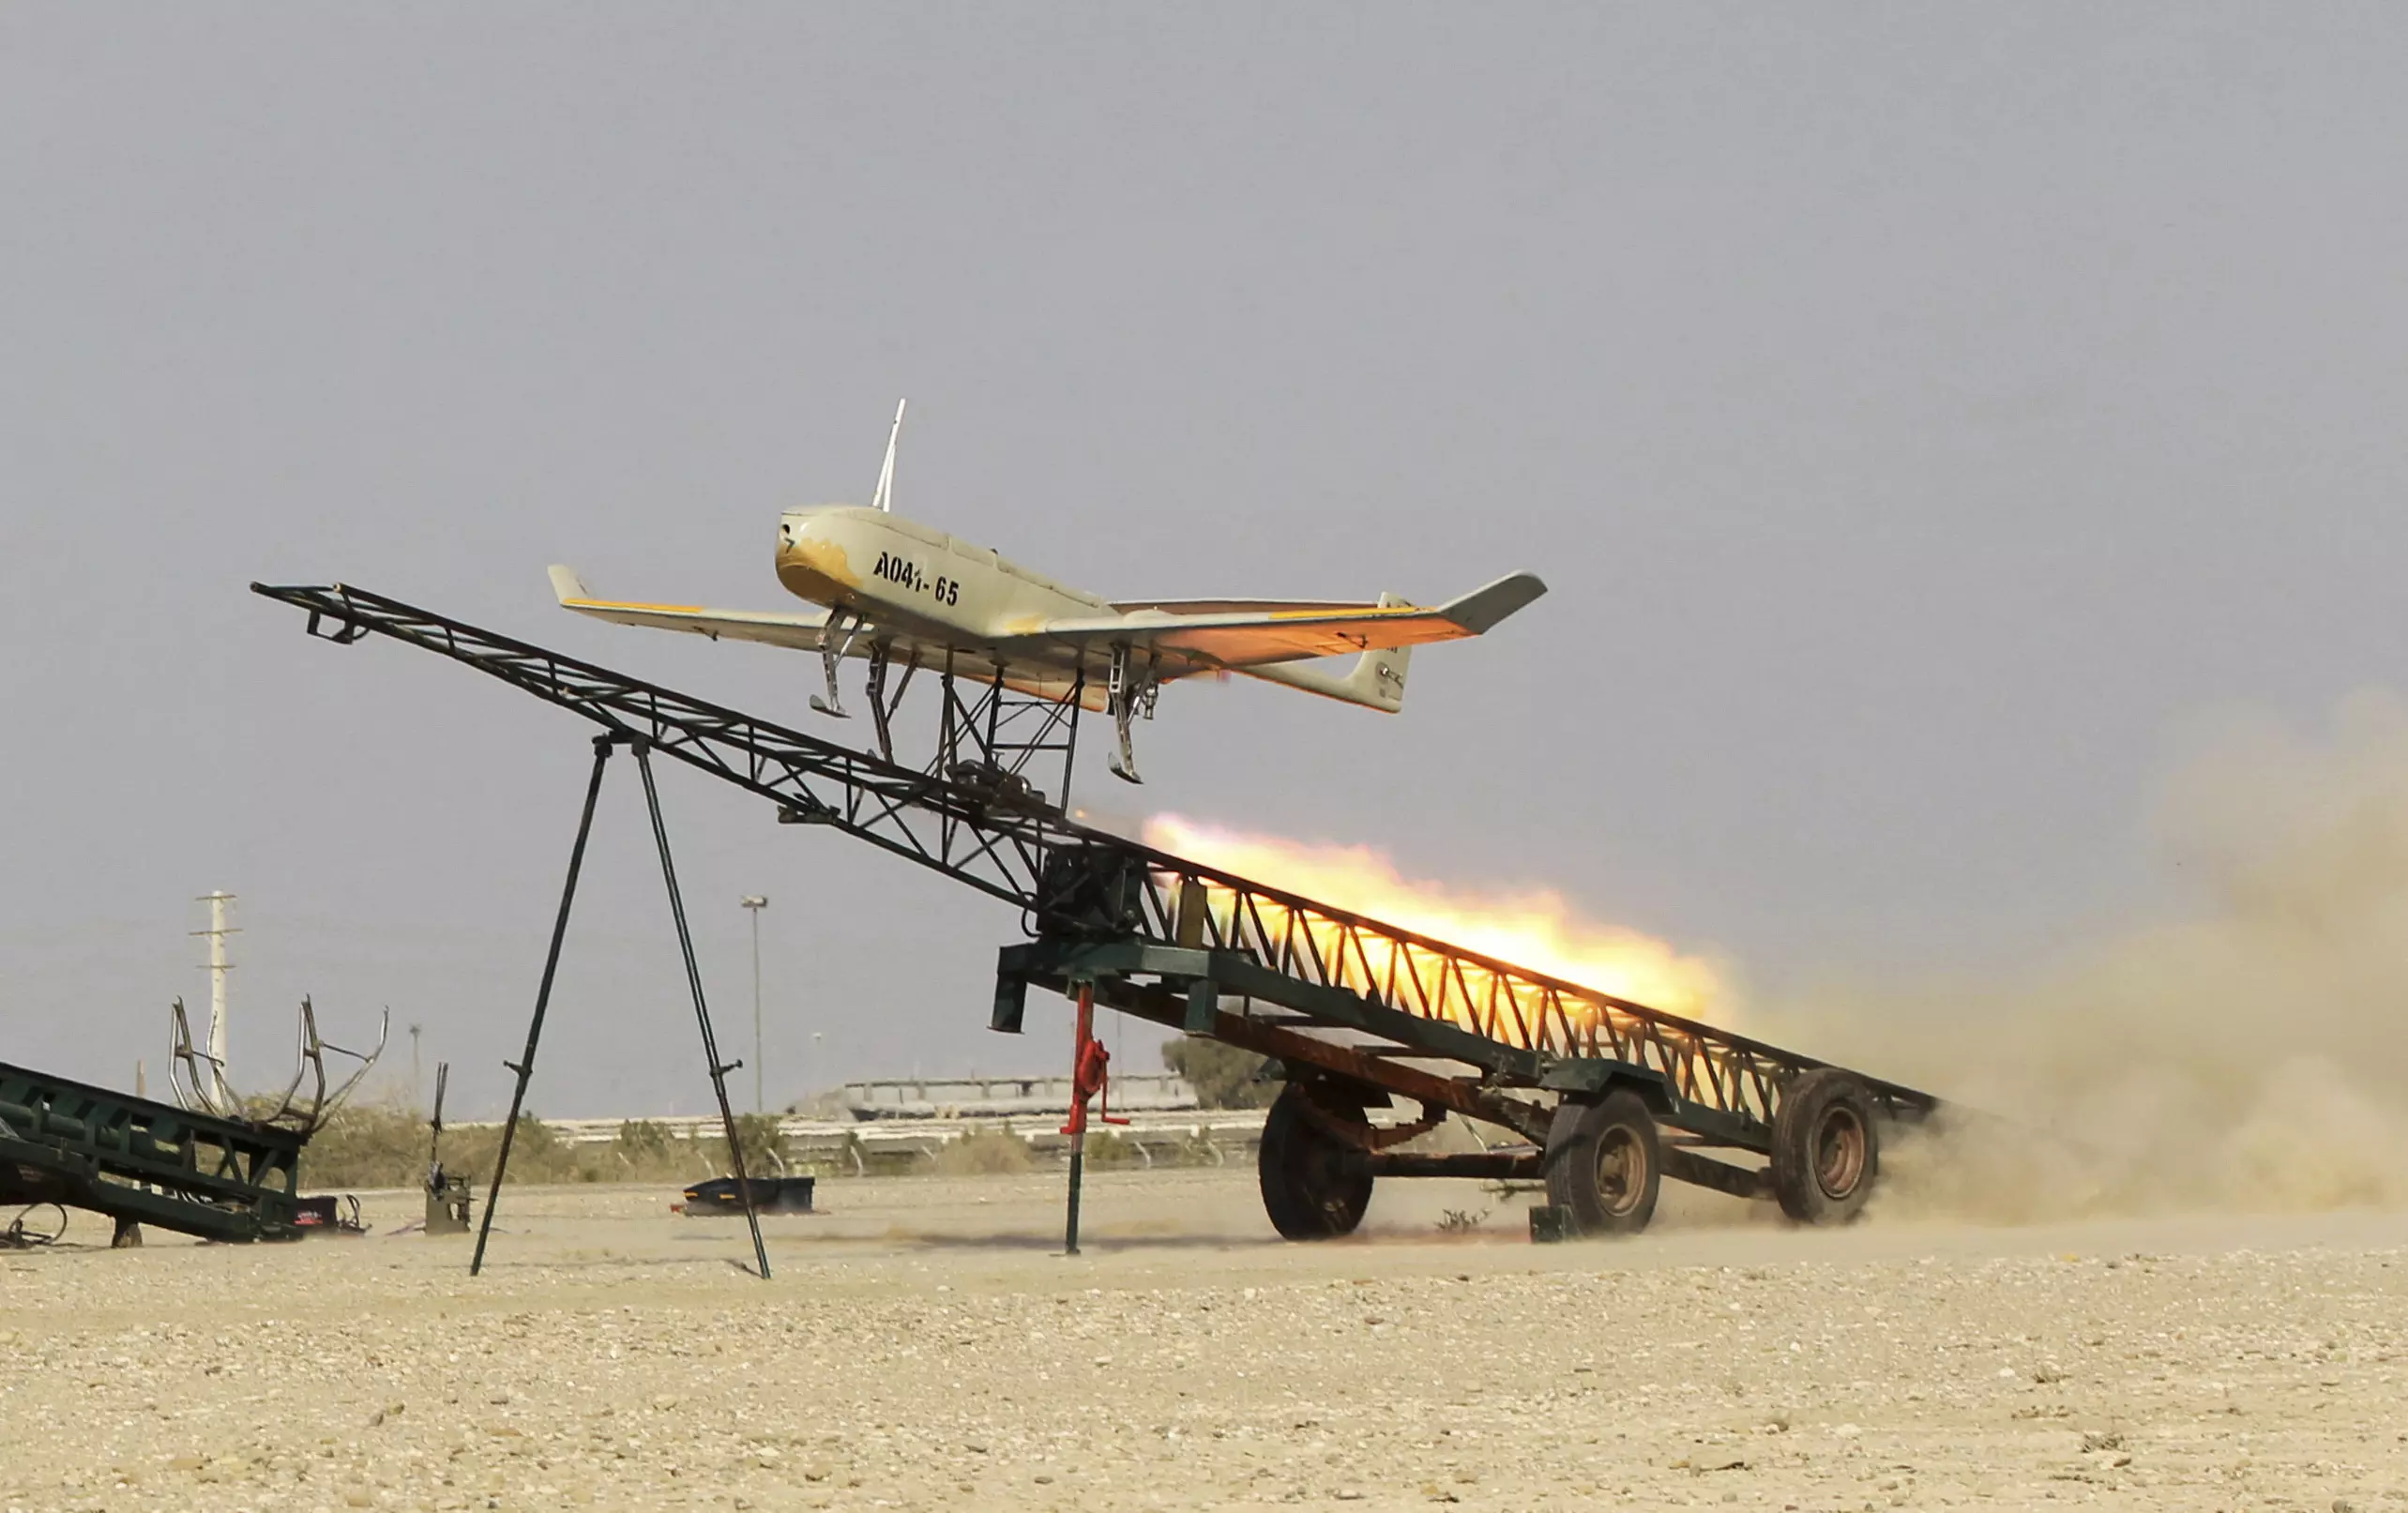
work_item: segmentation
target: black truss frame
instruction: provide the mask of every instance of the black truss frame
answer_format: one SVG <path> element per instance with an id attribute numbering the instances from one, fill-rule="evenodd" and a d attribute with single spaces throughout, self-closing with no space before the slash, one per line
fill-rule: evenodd
<path id="1" fill-rule="evenodd" d="M 1079 719 L 1086 686 L 1083 670 L 1065 699 L 1019 692 L 1006 683 L 999 670 L 990 680 L 978 681 L 958 676 L 949 664 L 941 680 L 940 731 L 936 756 L 923 771 L 944 779 L 963 762 L 999 775 L 1036 782 L 1029 773 L 1048 757 L 1059 757 L 1058 780 L 1043 801 L 1056 810 L 1068 808 Z M 976 690 L 963 697 L 962 687 Z"/>

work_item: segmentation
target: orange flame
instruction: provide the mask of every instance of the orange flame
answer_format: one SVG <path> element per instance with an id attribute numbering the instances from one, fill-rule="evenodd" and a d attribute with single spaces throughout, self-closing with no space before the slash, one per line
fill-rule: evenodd
<path id="1" fill-rule="evenodd" d="M 1234 831 L 1165 813 L 1145 822 L 1145 840 L 1150 845 L 1288 892 L 1524 968 L 1685 1017 L 1706 1020 L 1727 995 L 1714 965 L 1636 931 L 1581 919 L 1561 894 L 1543 886 L 1492 892 L 1402 876 L 1387 855 L 1371 847 L 1301 841 Z M 1446 1017 L 1472 1022 L 1455 1005 L 1446 1004 Z"/>

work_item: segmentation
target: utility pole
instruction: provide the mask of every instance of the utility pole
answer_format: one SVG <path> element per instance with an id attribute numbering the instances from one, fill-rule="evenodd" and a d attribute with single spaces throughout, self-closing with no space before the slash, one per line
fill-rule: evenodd
<path id="1" fill-rule="evenodd" d="M 195 900 L 211 904 L 210 929 L 190 933 L 210 939 L 211 1014 L 207 1035 L 208 1053 L 212 1063 L 211 1080 L 215 1083 L 212 1099 L 220 1109 L 234 1109 L 237 1103 L 225 1077 L 228 1051 L 228 1002 L 226 975 L 233 967 L 227 959 L 225 936 L 240 931 L 227 925 L 228 906 L 236 897 L 220 889 Z"/>
<path id="2" fill-rule="evenodd" d="M 768 903 L 766 897 L 754 895 L 742 897 L 741 905 L 750 916 L 753 979 L 753 1001 L 755 1109 L 756 1114 L 765 1112 L 764 1094 L 763 1027 L 759 924 L 761 912 Z"/>
<path id="3" fill-rule="evenodd" d="M 420 1038 L 423 1025 L 414 1021 L 408 1028 L 412 1048 L 412 1107 L 414 1111 L 424 1106 L 421 1100 Z"/>

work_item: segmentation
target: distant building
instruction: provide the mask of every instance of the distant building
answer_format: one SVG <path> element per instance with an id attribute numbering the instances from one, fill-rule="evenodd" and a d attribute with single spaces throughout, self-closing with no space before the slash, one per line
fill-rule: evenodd
<path id="1" fill-rule="evenodd" d="M 1000 1119 L 1068 1113 L 1072 1102 L 1071 1079 L 1066 1075 L 874 1080 L 843 1083 L 833 1098 L 812 1100 L 824 1107 L 830 1103 L 856 1121 L 942 1119 Z M 1114 1113 L 1173 1112 L 1197 1110 L 1201 1103 L 1193 1087 L 1174 1073 L 1113 1074 L 1109 1081 L 1108 1103 Z"/>

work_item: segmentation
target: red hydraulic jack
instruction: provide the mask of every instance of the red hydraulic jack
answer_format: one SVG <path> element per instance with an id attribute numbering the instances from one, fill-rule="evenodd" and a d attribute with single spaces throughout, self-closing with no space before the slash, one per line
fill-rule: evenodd
<path id="1" fill-rule="evenodd" d="M 1079 1255 L 1079 1224 L 1088 1100 L 1098 1098 L 1097 1116 L 1099 1123 L 1126 1125 L 1129 1120 L 1109 1116 L 1107 1088 L 1110 1055 L 1104 1044 L 1093 1035 L 1093 982 L 1078 983 L 1071 1108 L 1061 1132 L 1071 1139 L 1065 1255 Z"/>

